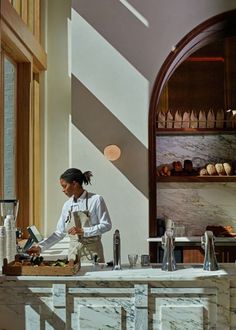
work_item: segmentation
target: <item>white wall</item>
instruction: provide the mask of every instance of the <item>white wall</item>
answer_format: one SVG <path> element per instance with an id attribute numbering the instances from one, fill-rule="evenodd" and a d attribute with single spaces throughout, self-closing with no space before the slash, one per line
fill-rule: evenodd
<path id="1" fill-rule="evenodd" d="M 112 259 L 112 234 L 116 228 L 120 229 L 122 240 L 122 260 L 127 262 L 127 253 L 135 251 L 140 254 L 148 251 L 146 240 L 148 233 L 148 165 L 147 157 L 148 139 L 148 116 L 149 98 L 155 78 L 164 60 L 168 55 L 172 47 L 194 27 L 210 17 L 236 7 L 235 1 L 196 0 L 147 0 L 114 1 L 102 0 L 76 0 L 72 2 L 71 42 L 72 50 L 71 57 L 72 85 L 70 89 L 67 66 L 68 62 L 68 53 L 67 24 L 69 1 L 63 0 L 48 0 L 48 31 L 47 36 L 48 58 L 48 70 L 46 80 L 47 97 L 45 123 L 46 127 L 45 148 L 45 232 L 49 233 L 55 226 L 64 199 L 58 186 L 58 178 L 63 170 L 70 166 L 74 166 L 84 170 L 91 170 L 94 174 L 92 185 L 89 189 L 103 195 L 110 211 L 113 223 L 113 231 L 104 235 L 105 256 L 107 260 Z M 106 160 L 102 153 L 104 146 L 115 142 L 121 147 L 122 155 L 118 161 L 111 163 Z M 70 95 L 72 89 L 72 103 L 70 106 Z M 70 107 L 71 109 L 71 123 L 69 124 Z"/>
<path id="2" fill-rule="evenodd" d="M 45 46 L 48 58 L 48 67 L 44 79 L 45 96 L 44 103 L 44 125 L 43 129 L 44 139 L 44 183 L 43 218 L 44 226 L 43 224 L 44 233 L 47 235 L 53 231 L 59 217 L 62 205 L 66 199 L 62 193 L 59 183 L 59 176 L 69 165 L 69 118 L 71 103 L 71 86 L 70 77 L 68 73 L 68 25 L 67 18 L 70 18 L 70 2 L 65 0 L 63 1 L 51 0 L 45 2 L 43 10 L 46 17 L 44 26 L 45 32 Z"/>

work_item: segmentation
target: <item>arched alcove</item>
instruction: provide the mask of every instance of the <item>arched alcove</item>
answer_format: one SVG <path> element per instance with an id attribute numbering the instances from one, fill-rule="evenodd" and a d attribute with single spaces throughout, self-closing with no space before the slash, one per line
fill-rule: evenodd
<path id="1" fill-rule="evenodd" d="M 196 27 L 185 36 L 173 49 L 164 62 L 157 76 L 153 89 L 150 103 L 149 114 L 149 237 L 155 237 L 158 231 L 156 219 L 156 207 L 157 209 L 156 192 L 157 187 L 156 180 L 156 120 L 157 108 L 163 88 L 176 69 L 183 61 L 197 50 L 215 41 L 232 36 L 236 36 L 236 9 L 210 18 Z M 155 243 L 150 243 L 150 252 L 151 260 L 156 260 L 156 247 Z"/>

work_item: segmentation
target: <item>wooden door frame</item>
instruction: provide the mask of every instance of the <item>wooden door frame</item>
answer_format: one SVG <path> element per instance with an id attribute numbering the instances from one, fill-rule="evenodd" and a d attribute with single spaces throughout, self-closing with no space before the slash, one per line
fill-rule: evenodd
<path id="1" fill-rule="evenodd" d="M 217 40 L 236 35 L 236 10 L 233 10 L 226 12 L 210 18 L 196 27 L 183 38 L 175 47 L 172 52 L 168 55 L 159 72 L 155 81 L 151 96 L 149 111 L 148 127 L 149 129 L 149 206 L 149 237 L 156 237 L 158 234 L 158 230 L 156 218 L 157 205 L 156 196 L 157 183 L 156 182 L 156 111 L 164 86 L 177 68 L 184 60 L 197 50 Z M 157 255 L 157 245 L 154 243 L 150 243 L 149 250 L 152 261 L 156 261 Z"/>

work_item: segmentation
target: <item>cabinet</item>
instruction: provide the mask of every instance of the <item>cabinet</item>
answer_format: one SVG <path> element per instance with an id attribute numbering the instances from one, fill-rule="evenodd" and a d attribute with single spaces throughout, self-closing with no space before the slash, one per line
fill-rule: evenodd
<path id="1" fill-rule="evenodd" d="M 157 218 L 168 217 L 174 221 L 183 223 L 187 229 L 186 236 L 199 236 L 203 234 L 207 225 L 222 226 L 232 226 L 234 231 L 236 231 L 236 208 L 235 204 L 236 180 L 236 175 L 222 176 L 217 175 L 211 176 L 184 176 L 156 176 L 157 206 Z M 232 163 L 236 158 L 236 138 L 234 129 L 202 129 L 198 128 L 194 129 L 190 128 L 174 129 L 162 129 L 158 128 L 156 138 L 157 167 L 163 164 L 171 164 L 176 160 L 184 161 L 184 159 L 189 159 L 202 164 L 224 162 Z M 201 249 L 194 247 L 188 248 L 183 246 L 183 262 L 201 262 L 203 257 Z M 218 262 L 230 262 L 234 261 L 235 247 L 221 247 L 218 252 Z"/>
<path id="2" fill-rule="evenodd" d="M 217 261 L 220 263 L 234 263 L 236 258 L 236 246 L 215 246 L 215 250 Z M 199 263 L 203 263 L 204 259 L 204 253 L 202 248 L 200 247 L 183 247 L 183 262 L 186 263 L 192 263 L 194 262 Z"/>

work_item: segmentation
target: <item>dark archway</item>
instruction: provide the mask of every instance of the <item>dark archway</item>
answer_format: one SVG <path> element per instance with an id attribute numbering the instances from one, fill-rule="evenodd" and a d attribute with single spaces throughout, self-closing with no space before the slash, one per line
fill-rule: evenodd
<path id="1" fill-rule="evenodd" d="M 175 48 L 168 56 L 164 62 L 157 76 L 153 89 L 150 103 L 149 114 L 149 237 L 154 237 L 157 235 L 158 231 L 156 219 L 156 191 L 157 187 L 156 182 L 156 110 L 163 88 L 178 66 L 188 57 L 197 50 L 208 44 L 209 44 L 217 40 L 232 36 L 236 36 L 236 10 L 232 10 L 212 17 L 199 25 L 190 32 L 177 44 Z M 151 261 L 156 261 L 156 244 L 151 242 L 150 250 Z"/>

